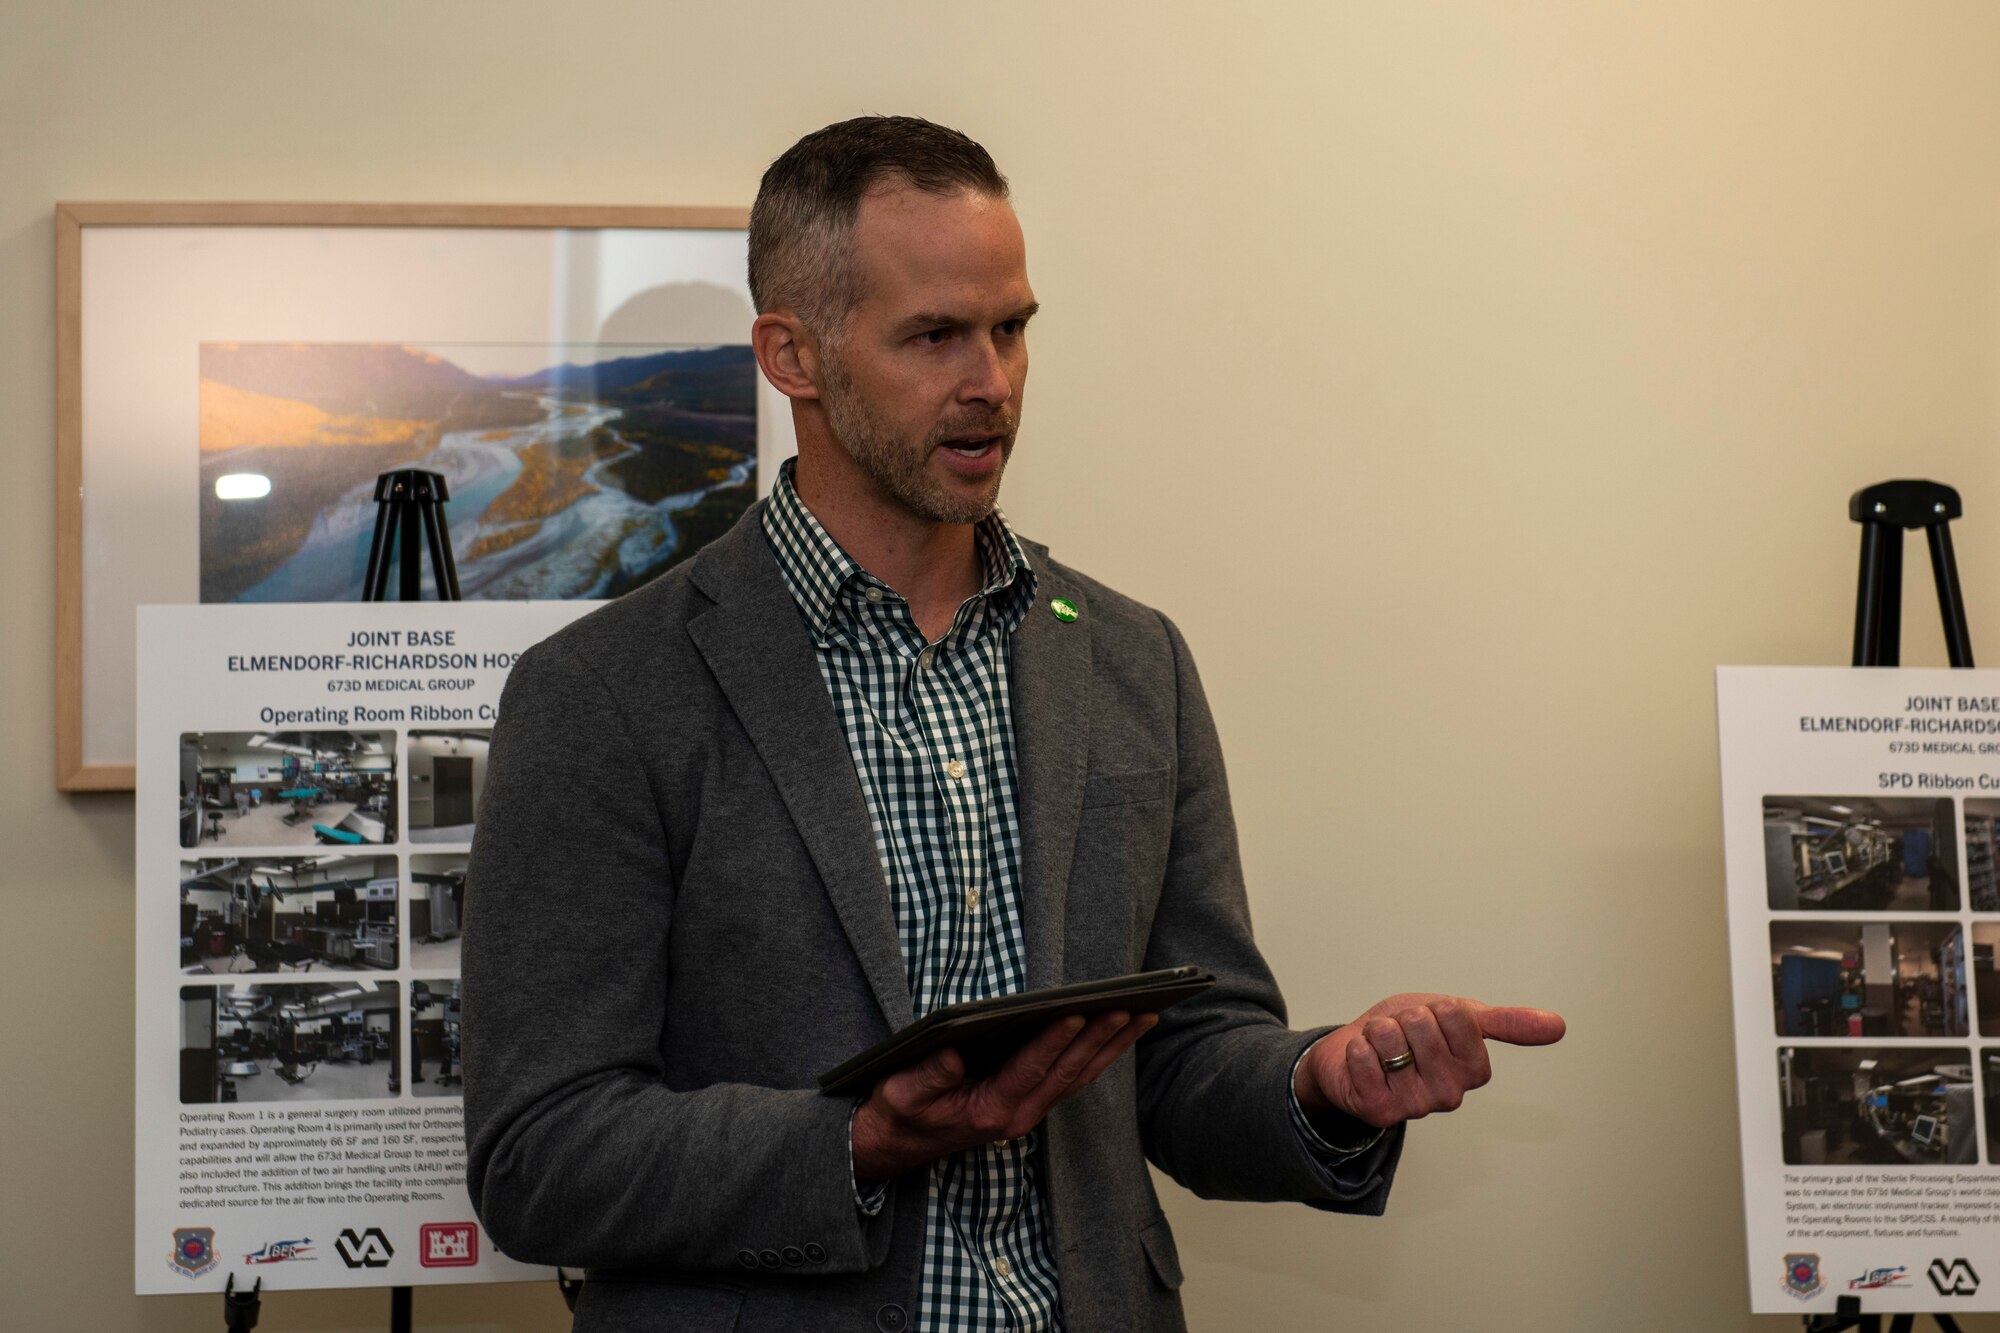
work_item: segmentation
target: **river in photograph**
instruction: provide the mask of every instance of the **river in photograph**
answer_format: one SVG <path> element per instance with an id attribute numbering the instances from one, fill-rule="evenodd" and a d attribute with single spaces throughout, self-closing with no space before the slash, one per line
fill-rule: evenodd
<path id="1" fill-rule="evenodd" d="M 469 599 L 579 599 L 605 596 L 621 575 L 628 587 L 671 555 L 680 539 L 673 515 L 695 505 L 714 490 L 743 484 L 754 473 L 754 456 L 732 465 L 724 481 L 647 504 L 621 488 L 611 466 L 639 449 L 611 427 L 620 410 L 593 402 L 537 395 L 544 419 L 520 428 L 461 430 L 444 435 L 434 451 L 407 465 L 444 474 L 451 497 L 445 508 L 462 595 Z M 372 481 L 355 487 L 318 515 L 300 549 L 271 574 L 239 596 L 242 601 L 293 602 L 360 600 L 377 509 Z M 589 434 L 601 426 L 609 430 L 622 451 L 600 458 L 581 475 L 588 492 L 552 514 L 488 524 L 485 511 L 521 475 L 523 450 Z M 478 557 L 468 555 L 488 537 L 496 537 Z"/>

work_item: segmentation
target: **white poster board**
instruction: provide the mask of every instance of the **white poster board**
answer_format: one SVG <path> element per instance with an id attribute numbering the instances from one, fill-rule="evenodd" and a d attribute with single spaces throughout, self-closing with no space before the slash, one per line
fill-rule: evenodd
<path id="1" fill-rule="evenodd" d="M 267 1289 L 390 1286 L 536 1279 L 550 1274 L 498 1255 L 477 1224 L 464 1183 L 462 1095 L 457 1043 L 459 934 L 467 904 L 466 864 L 490 735 L 508 670 L 522 651 L 595 606 L 588 602 L 140 607 L 137 620 L 135 1291 L 146 1294 L 243 1288 L 261 1276 Z"/>
<path id="2" fill-rule="evenodd" d="M 2000 979 L 1992 965 L 2000 934 L 2000 885 L 1994 860 L 2000 819 L 2000 672 L 1813 668 L 1723 668 L 1717 673 L 1720 750 L 1751 1305 L 1759 1313 L 1831 1312 L 1842 1295 L 1859 1296 L 1864 1312 L 2000 1310 Z"/>

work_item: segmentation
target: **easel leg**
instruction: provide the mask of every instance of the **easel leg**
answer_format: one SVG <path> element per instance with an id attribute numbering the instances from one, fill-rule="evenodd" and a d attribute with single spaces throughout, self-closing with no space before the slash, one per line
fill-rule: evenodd
<path id="1" fill-rule="evenodd" d="M 379 509 L 375 536 L 371 543 L 371 560 L 363 593 L 364 600 L 378 602 L 386 599 L 389 562 L 395 546 L 399 516 L 399 506 L 392 502 Z"/>
<path id="2" fill-rule="evenodd" d="M 424 506 L 422 515 L 426 539 L 430 554 L 434 580 L 440 601 L 460 601 L 456 583 L 455 568 L 449 546 L 444 533 L 444 516 L 440 507 L 434 502 Z"/>
<path id="3" fill-rule="evenodd" d="M 400 570 L 400 600 L 412 602 L 421 600 L 421 577 L 423 549 L 414 516 L 406 503 L 401 523 Z"/>
<path id="4" fill-rule="evenodd" d="M 1973 663 L 1963 599 L 1948 524 L 1940 522 L 1925 528 L 1927 537 L 1950 665 L 1954 668 L 1971 668 Z"/>
<path id="5" fill-rule="evenodd" d="M 1876 522 L 1863 522 L 1852 664 L 1857 667 L 1883 665 L 1879 655 L 1883 641 L 1882 620 L 1885 613 L 1884 592 L 1887 582 L 1887 550 L 1892 545 L 1900 547 L 1901 531 Z"/>

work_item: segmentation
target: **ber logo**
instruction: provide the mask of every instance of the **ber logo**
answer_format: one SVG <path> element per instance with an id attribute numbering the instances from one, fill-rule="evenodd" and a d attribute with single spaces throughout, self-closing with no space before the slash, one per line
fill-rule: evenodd
<path id="1" fill-rule="evenodd" d="M 1931 1261 L 1927 1270 L 1929 1280 L 1940 1295 L 1949 1296 L 1973 1296 L 1979 1288 L 1979 1277 L 1965 1258 L 1957 1258 L 1948 1262 L 1939 1258 Z"/>
<path id="2" fill-rule="evenodd" d="M 420 1265 L 427 1267 L 459 1267 L 476 1265 L 478 1261 L 478 1228 L 474 1222 L 445 1224 L 425 1224 L 420 1227 Z"/>
<path id="3" fill-rule="evenodd" d="M 371 1227 L 358 1235 L 352 1228 L 343 1229 L 336 1242 L 336 1250 L 348 1268 L 382 1268 L 388 1265 L 395 1251 L 380 1228 Z"/>

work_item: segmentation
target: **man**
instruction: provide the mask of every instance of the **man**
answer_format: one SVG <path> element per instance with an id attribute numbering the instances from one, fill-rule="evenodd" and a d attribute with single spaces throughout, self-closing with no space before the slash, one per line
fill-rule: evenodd
<path id="1" fill-rule="evenodd" d="M 1408 1119 L 1450 1108 L 1488 1076 L 1484 1038 L 1547 1043 L 1563 1030 L 1556 1015 L 1425 995 L 1394 996 L 1343 1027 L 1294 1033 L 1252 940 L 1218 744 L 1188 650 L 1171 623 L 1018 540 L 994 506 L 1019 425 L 1034 297 L 1005 181 L 977 143 L 921 120 L 873 117 L 828 127 L 795 144 L 765 175 L 751 223 L 752 337 L 763 374 L 791 400 L 800 449 L 768 500 L 692 561 L 524 654 L 504 697 L 471 870 L 479 904 L 466 925 L 464 1042 L 471 1195 L 497 1246 L 520 1259 L 591 1268 L 576 1314 L 579 1329 L 1180 1329 L 1179 1263 L 1144 1164 L 1149 1158 L 1197 1193 L 1379 1213 Z M 860 1101 L 819 1096 L 815 1076 L 935 1007 L 963 1000 L 1185 963 L 1216 973 L 1214 989 L 1157 1017 L 1117 1014 L 1051 1025 L 991 1077 L 972 1077 L 952 1051 L 891 1076 Z"/>

